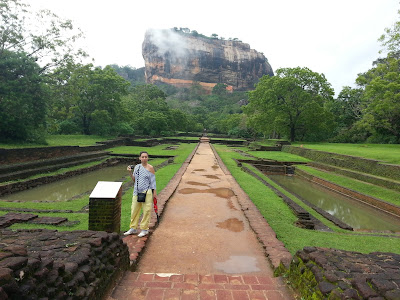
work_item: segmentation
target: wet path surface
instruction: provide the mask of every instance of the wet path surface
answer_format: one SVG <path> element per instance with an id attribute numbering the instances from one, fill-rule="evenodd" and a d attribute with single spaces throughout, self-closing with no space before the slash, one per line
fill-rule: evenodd
<path id="1" fill-rule="evenodd" d="M 175 193 L 168 203 L 162 222 L 152 235 L 143 257 L 141 258 L 138 271 L 142 272 L 193 273 L 227 273 L 231 274 L 246 273 L 266 273 L 271 275 L 271 270 L 264 253 L 254 233 L 249 227 L 229 183 L 217 163 L 209 144 L 202 143 L 187 169 Z"/>
<path id="2" fill-rule="evenodd" d="M 244 213 L 232 186 L 230 178 L 222 171 L 212 150 L 208 143 L 201 143 L 186 170 L 175 192 L 169 200 L 159 225 L 148 240 L 135 272 L 127 272 L 108 299 L 293 299 L 280 278 L 274 278 L 272 269 L 263 248 Z M 137 243 L 144 242 L 142 237 Z"/>

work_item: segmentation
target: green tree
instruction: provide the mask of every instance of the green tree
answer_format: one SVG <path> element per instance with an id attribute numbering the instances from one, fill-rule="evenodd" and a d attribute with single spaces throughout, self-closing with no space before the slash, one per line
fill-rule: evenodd
<path id="1" fill-rule="evenodd" d="M 45 121 L 46 113 L 46 102 L 47 94 L 40 72 L 40 67 L 32 58 L 21 52 L 17 53 L 4 50 L 0 59 L 0 140 L 7 140 L 34 141 L 44 140 Z"/>
<path id="2" fill-rule="evenodd" d="M 175 121 L 172 116 L 172 113 L 166 101 L 167 96 L 161 89 L 154 85 L 148 84 L 135 86 L 127 96 L 123 98 L 123 109 L 126 113 L 128 117 L 130 126 L 136 130 L 134 132 L 154 135 L 173 130 L 177 130 Z M 150 118 L 145 120 L 146 117 Z"/>
<path id="3" fill-rule="evenodd" d="M 384 32 L 378 40 L 379 41 L 381 42 L 382 47 L 388 51 L 390 53 L 398 52 L 400 49 L 400 21 L 398 21 L 393 24 L 393 26 L 389 28 L 385 28 Z M 398 10 L 398 14 L 400 15 L 400 10 Z M 382 54 L 383 50 L 381 50 Z"/>
<path id="4" fill-rule="evenodd" d="M 157 136 L 161 135 L 162 132 L 168 130 L 168 123 L 167 116 L 164 114 L 160 112 L 154 111 L 145 111 L 144 113 L 140 115 L 139 119 L 140 121 L 140 125 L 141 129 L 145 134 L 153 136 Z"/>
<path id="5" fill-rule="evenodd" d="M 357 79 L 357 83 L 366 89 L 363 96 L 363 116 L 358 125 L 361 126 L 371 134 L 370 142 L 383 142 L 400 143 L 400 60 L 394 57 L 392 57 L 390 53 L 386 59 L 365 73 L 360 75 Z"/>
<path id="6" fill-rule="evenodd" d="M 268 135 L 274 132 L 278 132 L 289 137 L 292 142 L 301 137 L 302 138 L 312 137 L 312 139 L 319 138 L 327 133 L 329 127 L 327 121 L 332 120 L 332 116 L 325 108 L 325 104 L 332 99 L 334 92 L 324 75 L 314 72 L 307 68 L 286 68 L 278 69 L 275 77 L 263 76 L 260 80 L 255 89 L 249 93 L 249 104 L 245 107 L 245 112 L 249 117 L 249 125 L 255 127 L 263 133 Z"/>
<path id="7" fill-rule="evenodd" d="M 118 74 L 128 81 L 130 82 L 132 87 L 139 85 L 143 85 L 145 82 L 144 70 L 145 68 L 144 67 L 136 69 L 136 68 L 129 66 L 125 66 L 121 67 L 117 65 L 113 64 L 114 65 L 110 65 L 116 72 Z"/>
<path id="8" fill-rule="evenodd" d="M 362 106 L 361 99 L 363 95 L 363 90 L 359 88 L 352 88 L 348 86 L 343 87 L 343 88 L 334 102 L 336 103 L 335 109 L 332 111 L 334 115 L 336 115 L 340 124 L 340 127 L 345 127 L 349 128 L 357 121 L 361 119 L 362 115 Z"/>
<path id="9" fill-rule="evenodd" d="M 212 94 L 217 95 L 226 95 L 227 91 L 226 92 L 227 85 L 222 83 L 219 83 L 215 85 L 212 91 Z"/>
<path id="10" fill-rule="evenodd" d="M 41 10 L 35 13 L 29 5 L 19 0 L 0 0 L 0 58 L 5 51 L 20 52 L 25 52 L 28 56 L 33 58 L 41 67 L 40 72 L 42 73 L 47 72 L 56 67 L 74 61 L 86 55 L 86 53 L 80 49 L 76 50 L 73 43 L 82 36 L 82 32 L 75 28 L 70 20 L 63 20 L 49 10 Z"/>
<path id="11" fill-rule="evenodd" d="M 94 126 L 91 122 L 95 119 L 97 125 L 101 125 L 101 131 L 106 133 L 105 128 L 109 129 L 107 133 L 110 134 L 112 130 L 111 124 L 115 125 L 126 120 L 121 107 L 121 97 L 128 93 L 129 83 L 115 72 L 112 68 L 108 66 L 103 69 L 99 67 L 94 68 L 92 64 L 86 65 L 70 65 L 68 69 L 63 69 L 53 78 L 58 78 L 53 85 L 53 92 L 52 96 L 55 100 L 52 101 L 52 116 L 56 116 L 62 120 L 68 119 L 77 123 L 82 133 L 87 134 L 93 134 Z M 102 121 L 99 120 L 102 116 L 106 118 Z M 100 129 L 96 130 L 97 134 Z"/>
<path id="12" fill-rule="evenodd" d="M 177 109 L 170 109 L 170 114 L 171 128 L 178 131 L 187 131 L 189 122 L 187 115 L 181 111 Z"/>
<path id="13" fill-rule="evenodd" d="M 385 49 L 388 53 L 386 57 L 377 59 L 373 64 L 373 68 L 364 73 L 359 75 L 356 81 L 358 85 L 364 88 L 362 100 L 363 109 L 362 111 L 363 115 L 360 121 L 356 123 L 356 127 L 367 133 L 368 141 L 372 142 L 393 143 L 400 143 L 400 21 L 398 21 L 390 28 L 386 28 L 384 33 L 379 39 L 383 48 L 381 54 Z"/>

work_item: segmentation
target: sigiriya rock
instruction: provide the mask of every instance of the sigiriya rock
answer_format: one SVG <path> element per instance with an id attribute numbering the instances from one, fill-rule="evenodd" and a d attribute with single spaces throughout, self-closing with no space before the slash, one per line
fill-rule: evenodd
<path id="1" fill-rule="evenodd" d="M 202 35 L 184 32 L 173 29 L 153 30 L 146 31 L 142 52 L 145 63 L 145 77 L 146 83 L 164 83 L 180 87 L 190 87 L 194 82 L 198 83 L 206 90 L 211 91 L 214 86 L 219 83 L 227 84 L 227 90 L 248 90 L 253 88 L 255 83 L 264 75 L 273 76 L 273 71 L 267 59 L 262 53 L 250 48 L 249 44 L 234 40 L 226 40 L 206 37 Z"/>

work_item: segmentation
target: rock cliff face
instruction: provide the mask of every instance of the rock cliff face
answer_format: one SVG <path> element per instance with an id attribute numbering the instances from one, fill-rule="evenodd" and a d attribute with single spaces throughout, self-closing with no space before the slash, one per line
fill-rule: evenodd
<path id="1" fill-rule="evenodd" d="M 176 31 L 172 29 L 164 30 L 147 30 L 142 47 L 142 52 L 145 62 L 145 77 L 147 83 L 165 83 L 180 87 L 189 87 L 195 82 L 199 83 L 204 89 L 211 91 L 214 86 L 219 83 L 223 83 L 227 85 L 229 90 L 245 90 L 252 89 L 259 78 L 267 74 L 273 76 L 272 69 L 265 56 L 253 49 L 247 44 L 239 41 L 224 40 L 214 39 Z"/>

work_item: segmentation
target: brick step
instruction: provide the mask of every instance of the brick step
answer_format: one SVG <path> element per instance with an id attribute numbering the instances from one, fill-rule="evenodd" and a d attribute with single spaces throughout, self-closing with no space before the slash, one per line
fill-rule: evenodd
<path id="1" fill-rule="evenodd" d="M 2 182 L 14 180 L 27 178 L 38 174 L 45 173 L 53 172 L 61 169 L 75 166 L 87 163 L 104 159 L 108 157 L 108 155 L 105 155 L 105 152 L 101 152 L 102 155 L 96 155 L 89 157 L 84 156 L 80 158 L 73 160 L 74 161 L 61 162 L 47 166 L 43 166 L 34 168 L 26 169 L 19 169 L 19 171 L 15 171 L 11 173 L 3 174 L 0 175 L 0 182 Z"/>
<path id="2" fill-rule="evenodd" d="M 379 186 L 397 191 L 400 191 L 400 181 L 384 177 L 377 176 L 352 170 L 339 167 L 321 163 L 319 162 L 312 162 L 307 164 L 316 169 L 323 171 L 327 171 L 332 172 L 365 182 Z"/>
<path id="3" fill-rule="evenodd" d="M 0 174 L 6 174 L 10 173 L 17 172 L 23 169 L 23 170 L 34 169 L 46 166 L 58 165 L 61 164 L 71 162 L 97 157 L 108 155 L 111 152 L 103 151 L 95 151 L 91 152 L 86 152 L 78 154 L 60 157 L 50 159 L 46 159 L 37 161 L 33 161 L 25 163 L 20 163 L 8 165 L 0 165 Z"/>
<path id="4" fill-rule="evenodd" d="M 282 278 L 265 275 L 254 275 L 244 274 L 238 275 L 216 274 L 182 274 L 160 273 L 152 273 L 130 272 L 128 270 L 107 300 L 132 299 L 192 299 L 261 299 L 265 300 L 269 299 L 284 300 L 292 299 L 292 295 L 288 290 Z"/>

